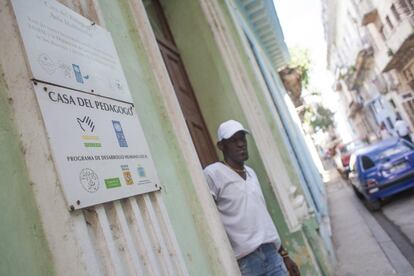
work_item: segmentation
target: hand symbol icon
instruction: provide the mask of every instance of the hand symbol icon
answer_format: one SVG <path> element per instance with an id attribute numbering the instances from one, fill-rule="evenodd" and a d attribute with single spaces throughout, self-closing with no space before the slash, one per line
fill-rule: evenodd
<path id="1" fill-rule="evenodd" d="M 83 119 L 77 118 L 77 121 L 80 127 L 83 131 L 87 131 L 85 130 L 88 129 L 92 132 L 94 131 L 95 126 L 93 122 L 90 118 L 89 116 L 85 116 Z"/>

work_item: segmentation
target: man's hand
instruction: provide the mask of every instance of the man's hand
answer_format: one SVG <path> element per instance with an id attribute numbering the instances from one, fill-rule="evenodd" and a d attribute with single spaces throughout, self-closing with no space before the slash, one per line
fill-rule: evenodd
<path id="1" fill-rule="evenodd" d="M 288 271 L 290 276 L 300 276 L 300 272 L 298 267 L 296 263 L 288 256 L 284 256 L 286 257 L 283 257 L 284 263 Z"/>

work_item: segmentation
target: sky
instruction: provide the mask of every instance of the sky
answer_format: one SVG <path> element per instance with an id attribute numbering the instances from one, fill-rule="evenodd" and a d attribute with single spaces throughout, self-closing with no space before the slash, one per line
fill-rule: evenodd
<path id="1" fill-rule="evenodd" d="M 317 91 L 321 92 L 322 97 L 318 97 L 325 107 L 330 108 L 335 114 L 336 125 L 339 136 L 345 141 L 351 140 L 350 132 L 346 116 L 341 107 L 338 106 L 339 98 L 338 94 L 332 90 L 333 82 L 333 76 L 328 71 L 326 67 L 326 43 L 325 39 L 321 13 L 322 9 L 320 0 L 273 0 L 282 28 L 287 46 L 290 48 L 296 47 L 309 49 L 311 58 L 312 68 L 310 74 L 310 88 L 314 87 Z M 305 95 L 307 92 L 303 90 L 302 95 Z"/>
<path id="2" fill-rule="evenodd" d="M 326 44 L 324 36 L 324 31 L 322 23 L 321 10 L 321 5 L 320 0 L 274 0 L 275 7 L 284 33 L 285 41 L 289 48 L 299 47 L 309 49 L 312 63 L 312 69 L 310 73 L 310 87 L 314 87 L 324 94 L 327 94 L 325 99 L 329 100 L 333 95 L 329 95 L 331 90 L 332 82 L 326 68 Z"/>

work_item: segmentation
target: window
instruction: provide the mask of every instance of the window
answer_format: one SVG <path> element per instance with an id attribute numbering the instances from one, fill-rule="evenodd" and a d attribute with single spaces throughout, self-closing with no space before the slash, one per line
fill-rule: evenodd
<path id="1" fill-rule="evenodd" d="M 391 31 L 394 27 L 389 17 L 387 15 L 386 18 L 385 17 L 388 26 L 390 29 Z"/>
<path id="2" fill-rule="evenodd" d="M 369 107 L 370 111 L 374 114 L 378 113 L 377 112 L 377 111 L 374 105 L 370 104 Z"/>
<path id="3" fill-rule="evenodd" d="M 403 140 L 401 140 L 395 144 L 390 147 L 385 149 L 373 156 L 374 160 L 380 161 L 380 162 L 389 160 L 391 157 L 399 155 L 399 156 L 403 156 L 404 154 L 409 152 L 413 150 L 413 146 L 407 142 Z M 370 158 L 371 162 L 373 161 Z"/>
<path id="4" fill-rule="evenodd" d="M 389 102 L 393 108 L 396 108 L 396 105 L 393 99 L 390 99 Z"/>
<path id="5" fill-rule="evenodd" d="M 402 118 L 400 113 L 399 113 L 397 110 L 395 114 L 396 118 Z"/>
<path id="6" fill-rule="evenodd" d="M 386 117 L 387 122 L 389 127 L 392 129 L 394 129 L 394 126 L 390 117 Z"/>
<path id="7" fill-rule="evenodd" d="M 370 169 L 371 168 L 375 167 L 375 164 L 370 157 L 363 155 L 365 156 L 361 156 L 361 160 L 363 169 L 366 170 Z"/>
<path id="8" fill-rule="evenodd" d="M 382 39 L 386 40 L 384 39 L 386 39 L 384 31 L 384 28 L 382 24 L 379 28 L 379 32 L 381 35 Z"/>
<path id="9" fill-rule="evenodd" d="M 414 100 L 410 99 L 412 100 L 405 101 L 403 104 L 403 107 L 408 114 L 414 114 Z M 414 124 L 414 120 L 413 120 L 412 116 L 409 116 L 410 121 L 413 125 Z"/>
<path id="10" fill-rule="evenodd" d="M 414 10 L 414 1 L 412 0 L 406 0 L 407 4 L 411 10 L 411 11 Z"/>
<path id="11" fill-rule="evenodd" d="M 392 4 L 391 7 L 391 11 L 395 19 L 399 22 L 401 21 L 401 19 L 400 15 L 397 10 L 394 4 Z"/>
<path id="12" fill-rule="evenodd" d="M 383 97 L 382 96 L 379 100 L 379 103 L 382 109 L 386 108 L 384 107 L 385 103 L 385 101 Z"/>
<path id="13" fill-rule="evenodd" d="M 409 68 L 405 70 L 404 69 L 403 74 L 406 79 L 407 80 L 409 81 L 413 79 L 414 77 L 410 69 L 411 68 Z"/>
<path id="14" fill-rule="evenodd" d="M 375 102 L 377 106 L 377 109 L 381 111 L 383 108 L 384 110 L 384 108 L 382 104 L 381 99 L 379 99 Z"/>

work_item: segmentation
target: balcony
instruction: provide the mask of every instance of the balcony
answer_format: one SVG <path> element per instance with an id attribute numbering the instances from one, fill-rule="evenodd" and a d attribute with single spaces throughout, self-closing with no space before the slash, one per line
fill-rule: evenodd
<path id="1" fill-rule="evenodd" d="M 413 25 L 409 19 L 408 18 L 404 18 L 398 25 L 396 25 L 393 31 L 387 38 L 387 45 L 393 50 L 391 51 L 397 52 L 401 46 L 403 46 L 408 37 L 412 36 L 414 29 Z"/>
<path id="2" fill-rule="evenodd" d="M 295 106 L 296 107 L 301 106 L 303 103 L 301 98 L 302 86 L 302 75 L 301 71 L 297 68 L 289 68 L 289 67 L 284 69 L 279 72 L 279 76 L 281 77 L 283 84 L 287 91 Z"/>
<path id="3" fill-rule="evenodd" d="M 355 99 L 351 101 L 348 107 L 348 117 L 350 118 L 354 118 L 356 114 L 362 110 L 364 106 L 363 101 L 362 99 Z"/>
<path id="4" fill-rule="evenodd" d="M 348 77 L 346 79 L 346 83 L 348 87 L 350 90 L 354 90 L 358 88 L 362 83 L 365 77 L 365 74 L 368 69 L 369 71 L 369 63 L 370 65 L 369 59 L 373 57 L 373 49 L 372 47 L 368 47 L 363 49 L 359 51 L 357 55 L 353 72 L 349 73 Z"/>
<path id="5" fill-rule="evenodd" d="M 413 92 L 414 90 L 414 78 L 412 81 L 411 79 L 408 83 L 409 88 L 410 87 Z"/>
<path id="6" fill-rule="evenodd" d="M 384 69 L 383 70 L 384 73 L 394 69 L 401 71 L 414 57 L 414 35 L 407 39 L 407 40 L 397 52 L 392 55 L 392 57 L 386 65 Z"/>
<path id="7" fill-rule="evenodd" d="M 334 85 L 334 90 L 337 91 L 343 91 L 343 89 L 342 85 L 340 81 L 336 81 Z"/>
<path id="8" fill-rule="evenodd" d="M 362 17 L 361 15 L 361 25 L 364 26 L 369 25 L 367 24 L 373 23 L 377 20 L 378 16 L 378 12 L 376 8 L 373 5 L 370 0 L 362 0 L 359 6 Z"/>
<path id="9" fill-rule="evenodd" d="M 387 44 L 389 48 L 388 52 L 391 57 L 388 61 L 384 66 L 383 72 L 387 72 L 393 69 L 401 70 L 414 56 L 414 29 L 412 24 L 407 18 L 401 22 L 391 34 L 387 40 Z"/>

